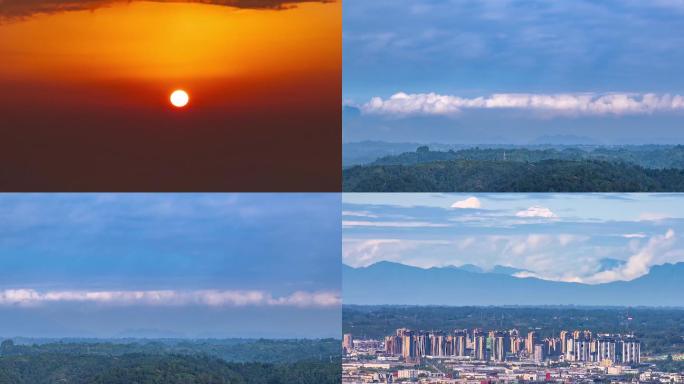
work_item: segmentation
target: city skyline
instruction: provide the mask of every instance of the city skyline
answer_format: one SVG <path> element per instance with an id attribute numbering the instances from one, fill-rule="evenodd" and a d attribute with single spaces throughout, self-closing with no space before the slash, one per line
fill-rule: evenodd
<path id="1" fill-rule="evenodd" d="M 640 341 L 632 334 L 619 334 L 603 333 L 585 329 L 579 330 L 564 330 L 542 339 L 536 331 L 521 332 L 517 329 L 497 329 L 489 330 L 480 328 L 468 329 L 419 331 L 400 327 L 395 334 L 386 336 L 377 346 L 388 356 L 400 356 L 407 360 L 429 357 L 446 358 L 454 357 L 471 358 L 475 360 L 500 362 L 528 359 L 540 363 L 550 359 L 583 362 L 605 362 L 638 365 L 641 361 Z M 353 334 L 343 334 L 343 348 L 346 354 L 352 354 L 355 348 Z M 371 345 L 373 340 L 362 340 L 358 343 Z"/>
<path id="2" fill-rule="evenodd" d="M 638 379 L 643 382 L 668 382 L 681 380 L 681 340 L 670 335 L 680 322 L 682 309 L 624 308 L 620 309 L 608 306 L 588 308 L 573 306 L 517 306 L 511 303 L 503 306 L 444 306 L 422 305 L 402 306 L 380 305 L 373 306 L 353 305 L 343 307 L 343 383 L 394 383 L 407 379 L 420 383 L 460 384 L 478 382 L 603 382 L 607 381 L 625 383 Z M 506 292 L 505 296 L 514 302 L 515 296 Z"/>

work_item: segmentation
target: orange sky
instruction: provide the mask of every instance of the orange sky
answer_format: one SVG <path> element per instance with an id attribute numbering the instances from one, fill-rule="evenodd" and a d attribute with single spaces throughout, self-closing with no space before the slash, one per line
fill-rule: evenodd
<path id="1" fill-rule="evenodd" d="M 240 9 L 226 6 L 181 3 L 111 0 L 108 6 L 90 10 L 39 14 L 20 20 L 0 20 L 0 158 L 0 191 L 327 191 L 340 189 L 342 3 L 300 3 L 291 10 Z M 181 110 L 171 107 L 168 97 L 174 88 L 185 88 L 190 95 L 190 104 Z M 66 0 L 15 0 L 52 4 L 85 4 Z"/>
<path id="2" fill-rule="evenodd" d="M 0 78 L 19 78 L 61 80 L 65 79 L 135 79 L 166 82 L 182 80 L 216 78 L 263 77 L 298 72 L 339 70 L 341 62 L 341 4 L 304 3 L 286 11 L 239 9 L 223 6 L 181 3 L 139 2 L 117 3 L 90 11 L 70 11 L 47 15 L 39 14 L 22 20 L 4 21 L 0 26 Z"/>

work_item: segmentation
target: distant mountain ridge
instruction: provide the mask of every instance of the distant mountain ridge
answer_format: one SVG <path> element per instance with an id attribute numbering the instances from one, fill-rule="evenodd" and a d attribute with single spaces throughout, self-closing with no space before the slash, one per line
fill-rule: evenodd
<path id="1" fill-rule="evenodd" d="M 487 272 L 476 272 L 466 269 L 450 267 L 425 269 L 384 261 L 361 269 L 343 265 L 343 304 L 378 305 L 582 305 L 629 306 L 684 306 L 684 279 L 684 263 L 666 264 L 652 267 L 649 274 L 633 280 L 594 285 L 551 281 L 534 278 L 520 278 L 507 274 Z"/>
<path id="2" fill-rule="evenodd" d="M 465 264 L 460 266 L 448 266 L 442 268 L 450 268 L 476 273 L 488 273 L 508 275 L 512 276 L 520 272 L 526 272 L 526 270 L 507 266 L 496 265 L 490 269 L 484 269 L 476 265 L 472 264 Z"/>
<path id="3" fill-rule="evenodd" d="M 604 143 L 599 140 L 589 137 L 585 136 L 569 135 L 562 135 L 544 135 L 537 138 L 531 141 L 530 144 L 536 145 L 537 144 L 546 144 L 579 145 L 600 145 Z"/>
<path id="4" fill-rule="evenodd" d="M 558 148 L 531 147 L 527 148 L 523 147 L 497 148 L 487 147 L 483 148 L 475 147 L 445 150 L 441 149 L 435 150 L 426 145 L 418 147 L 415 151 L 385 156 L 378 159 L 368 165 L 411 165 L 424 164 L 439 161 L 464 160 L 524 162 L 532 163 L 547 160 L 579 161 L 588 160 L 612 162 L 634 164 L 644 168 L 663 169 L 671 168 L 680 169 L 684 168 L 684 146 L 650 146 L 652 145 L 624 147 L 586 146 L 581 145 Z"/>

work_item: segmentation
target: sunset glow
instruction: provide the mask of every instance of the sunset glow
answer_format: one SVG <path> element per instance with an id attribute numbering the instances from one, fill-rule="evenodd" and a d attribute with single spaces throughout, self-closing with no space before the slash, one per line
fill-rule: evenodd
<path id="1" fill-rule="evenodd" d="M 339 66 L 338 47 L 331 43 L 339 33 L 339 6 L 328 4 L 303 4 L 285 11 L 244 9 L 192 3 L 163 3 L 143 2 L 118 3 L 89 11 L 60 12 L 52 14 L 38 14 L 22 20 L 0 21 L 0 76 L 41 77 L 50 76 L 58 79 L 127 78 L 155 81 L 171 78 L 180 79 L 234 78 L 255 75 L 273 75 L 294 70 L 317 70 Z"/>
<path id="2" fill-rule="evenodd" d="M 214 190 L 339 190 L 339 176 L 330 170 L 339 168 L 341 131 L 342 0 L 30 0 L 0 0 L 0 138 L 2 186 L 5 190 L 145 191 Z M 169 113 L 189 110 L 193 113 Z"/>

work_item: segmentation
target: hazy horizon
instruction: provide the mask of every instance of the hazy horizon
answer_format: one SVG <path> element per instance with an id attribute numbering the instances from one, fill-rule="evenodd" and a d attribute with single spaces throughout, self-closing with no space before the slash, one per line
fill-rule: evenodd
<path id="1" fill-rule="evenodd" d="M 333 337 L 339 334 L 340 277 L 339 246 L 340 196 L 335 194 L 4 194 L 0 195 L 0 214 L 2 225 L 0 232 L 0 328 L 4 334 L 44 337 L 224 337 L 307 338 Z"/>

